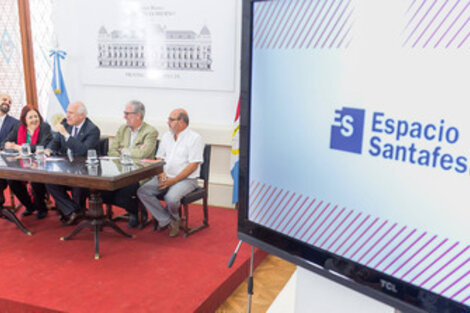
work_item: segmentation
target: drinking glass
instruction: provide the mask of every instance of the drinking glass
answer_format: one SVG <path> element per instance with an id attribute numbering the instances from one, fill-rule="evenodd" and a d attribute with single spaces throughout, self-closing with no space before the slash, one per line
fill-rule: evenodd
<path id="1" fill-rule="evenodd" d="M 133 166 L 128 164 L 123 164 L 122 169 L 122 173 L 127 173 L 132 171 L 133 170 Z"/>
<path id="2" fill-rule="evenodd" d="M 129 149 L 128 151 L 126 148 L 121 150 L 121 156 L 120 160 L 122 164 L 131 164 L 132 162 Z"/>
<path id="3" fill-rule="evenodd" d="M 20 160 L 20 163 L 23 168 L 30 168 L 31 166 L 31 159 L 29 158 L 24 158 Z"/>
<path id="4" fill-rule="evenodd" d="M 98 166 L 94 165 L 89 165 L 87 166 L 88 174 L 91 176 L 98 176 Z"/>
<path id="5" fill-rule="evenodd" d="M 35 153 L 37 158 L 42 158 L 44 155 L 44 146 L 38 145 L 36 147 Z"/>
<path id="6" fill-rule="evenodd" d="M 29 156 L 31 153 L 30 145 L 28 143 L 24 143 L 23 145 L 22 143 L 21 150 L 21 154 L 24 156 Z"/>
<path id="7" fill-rule="evenodd" d="M 45 155 L 43 154 L 41 155 L 40 156 L 36 158 L 37 163 L 37 167 L 40 169 L 44 169 L 45 168 L 46 158 L 45 160 Z"/>
<path id="8" fill-rule="evenodd" d="M 93 163 L 97 163 L 98 159 L 97 161 L 97 154 L 95 149 L 89 149 L 87 152 L 87 162 L 92 164 Z"/>

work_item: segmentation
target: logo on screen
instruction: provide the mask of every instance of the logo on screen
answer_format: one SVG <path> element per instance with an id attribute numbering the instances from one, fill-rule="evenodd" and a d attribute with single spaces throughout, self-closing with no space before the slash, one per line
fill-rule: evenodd
<path id="1" fill-rule="evenodd" d="M 334 121 L 331 128 L 330 149 L 340 150 L 354 153 L 361 154 L 362 148 L 365 110 L 361 109 L 349 108 L 345 107 L 341 110 L 335 110 Z"/>

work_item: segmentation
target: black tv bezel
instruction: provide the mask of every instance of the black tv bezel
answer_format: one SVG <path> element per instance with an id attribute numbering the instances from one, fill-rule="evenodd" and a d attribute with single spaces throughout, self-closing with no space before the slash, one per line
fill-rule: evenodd
<path id="1" fill-rule="evenodd" d="M 240 138 L 239 161 L 239 186 L 238 237 L 245 242 L 273 254 L 320 275 L 393 307 L 403 312 L 418 313 L 428 312 L 443 313 L 470 313 L 470 307 L 449 299 L 386 274 L 372 269 L 350 260 L 292 238 L 268 228 L 250 221 L 248 217 L 249 203 L 249 169 L 250 135 L 251 89 L 252 40 L 253 6 L 255 2 L 266 2 L 274 0 L 243 0 L 242 7 L 241 68 L 240 101 Z M 396 292 L 392 292 L 381 286 L 380 279 L 394 284 Z"/>

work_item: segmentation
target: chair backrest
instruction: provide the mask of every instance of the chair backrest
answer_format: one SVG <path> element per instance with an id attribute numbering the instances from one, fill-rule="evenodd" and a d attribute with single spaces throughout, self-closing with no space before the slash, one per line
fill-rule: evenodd
<path id="1" fill-rule="evenodd" d="M 204 180 L 205 184 L 208 182 L 209 178 L 209 173 L 211 154 L 211 145 L 206 144 L 204 147 L 203 154 L 203 162 L 200 167 L 200 173 L 199 178 L 203 180 Z"/>
<path id="2" fill-rule="evenodd" d="M 106 156 L 108 154 L 109 146 L 109 138 L 100 138 L 99 145 L 99 155 L 102 156 Z"/>
<path id="3" fill-rule="evenodd" d="M 156 145 L 155 153 L 159 152 L 158 151 L 160 140 L 158 139 L 157 138 Z"/>

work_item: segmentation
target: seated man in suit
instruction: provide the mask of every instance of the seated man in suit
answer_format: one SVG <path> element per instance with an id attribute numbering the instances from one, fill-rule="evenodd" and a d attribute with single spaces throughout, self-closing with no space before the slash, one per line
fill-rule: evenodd
<path id="1" fill-rule="evenodd" d="M 158 133 L 155 128 L 143 121 L 145 114 L 145 108 L 144 104 L 138 101 L 131 101 L 125 106 L 124 117 L 127 123 L 120 127 L 112 141 L 108 155 L 111 156 L 120 156 L 122 151 L 126 148 L 132 158 L 141 159 L 150 159 L 154 157 L 156 144 Z M 114 191 L 102 191 L 101 195 L 104 203 L 114 204 L 123 208 L 129 213 L 129 218 L 128 227 L 131 228 L 138 226 L 138 220 L 137 216 L 138 210 L 138 203 L 136 197 L 136 192 L 140 185 L 139 182 Z M 147 213 L 145 209 L 142 213 L 142 219 L 144 222 L 147 218 Z"/>
<path id="2" fill-rule="evenodd" d="M 0 143 L 3 147 L 4 142 L 5 142 L 8 135 L 14 127 L 18 125 L 19 121 L 15 118 L 7 114 L 10 110 L 11 104 L 12 103 L 11 98 L 8 94 L 0 94 Z M 4 191 L 8 185 L 6 179 L 0 179 L 0 209 L 2 208 L 5 201 L 4 195 Z"/>
<path id="3" fill-rule="evenodd" d="M 181 198 L 198 187 L 197 180 L 200 165 L 203 161 L 203 143 L 200 135 L 188 128 L 189 120 L 187 112 L 182 109 L 177 109 L 172 111 L 168 119 L 168 123 L 170 131 L 164 134 L 161 140 L 156 157 L 158 162 L 162 160 L 166 162 L 163 172 L 139 188 L 137 194 L 139 198 L 145 206 L 157 220 L 159 225 L 159 230 L 170 228 L 169 236 L 174 237 L 178 235 L 180 224 L 179 208 L 181 204 Z M 162 195 L 168 208 L 164 208 L 158 199 L 158 195 Z"/>
<path id="4" fill-rule="evenodd" d="M 54 126 L 54 130 L 57 132 L 45 151 L 46 155 L 56 154 L 61 155 L 82 156 L 86 156 L 89 149 L 99 150 L 100 129 L 87 118 L 87 110 L 85 106 L 82 102 L 77 101 L 68 105 L 66 116 L 66 124 L 61 123 Z M 72 187 L 73 201 L 68 194 L 66 186 L 59 185 L 47 184 L 46 187 L 64 216 L 63 222 L 68 225 L 72 225 L 83 213 L 86 201 L 87 189 L 76 187 Z"/>

